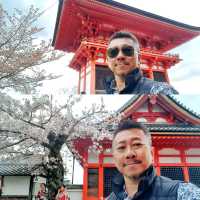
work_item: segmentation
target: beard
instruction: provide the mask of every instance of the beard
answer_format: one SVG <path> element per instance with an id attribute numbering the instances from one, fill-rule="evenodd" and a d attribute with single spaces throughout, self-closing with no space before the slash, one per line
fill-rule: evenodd
<path id="1" fill-rule="evenodd" d="M 124 178 L 125 178 L 132 181 L 140 181 L 145 175 L 146 177 L 146 174 L 151 166 L 153 165 L 151 163 L 145 170 L 140 172 L 136 174 L 131 175 L 125 174 L 123 174 Z"/>

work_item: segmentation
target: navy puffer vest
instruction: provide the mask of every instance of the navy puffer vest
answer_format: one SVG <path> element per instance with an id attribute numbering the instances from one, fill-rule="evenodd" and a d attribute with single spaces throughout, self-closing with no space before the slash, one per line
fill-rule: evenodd
<path id="1" fill-rule="evenodd" d="M 121 92 L 120 90 L 119 94 L 160 94 L 167 95 L 174 94 L 178 94 L 178 93 L 173 87 L 168 84 L 164 82 L 160 82 L 152 80 L 142 76 L 141 72 L 138 67 L 137 69 L 136 67 L 130 74 L 126 75 L 125 80 L 125 87 Z M 112 94 L 117 93 L 116 87 L 116 83 L 114 77 L 106 77 L 103 82 L 103 84 L 107 94 Z"/>
<path id="2" fill-rule="evenodd" d="M 161 176 L 156 176 L 153 166 L 150 167 L 150 168 L 143 173 L 141 180 L 138 187 L 138 191 L 131 200 L 177 200 L 177 193 L 180 181 L 175 181 L 165 177 Z M 109 197 L 105 199 L 110 200 L 124 200 L 125 197 L 126 199 L 126 194 L 123 188 L 124 188 L 124 181 L 122 176 L 121 175 L 116 177 L 113 181 L 113 191 L 109 196 Z"/>

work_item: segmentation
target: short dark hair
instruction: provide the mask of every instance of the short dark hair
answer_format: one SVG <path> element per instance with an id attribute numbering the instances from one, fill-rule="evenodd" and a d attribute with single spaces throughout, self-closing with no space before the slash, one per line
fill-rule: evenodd
<path id="1" fill-rule="evenodd" d="M 147 129 L 146 126 L 138 122 L 134 122 L 134 121 L 130 119 L 126 119 L 121 121 L 120 122 L 115 130 L 114 129 L 113 136 L 113 141 L 114 139 L 117 135 L 120 132 L 124 130 L 132 129 L 134 128 L 141 129 L 144 133 L 144 134 L 148 139 L 150 146 L 151 144 L 151 135 Z"/>
<path id="2" fill-rule="evenodd" d="M 120 38 L 128 38 L 132 40 L 136 45 L 137 47 L 138 52 L 140 48 L 139 47 L 139 42 L 135 35 L 132 34 L 132 33 L 125 31 L 119 31 L 117 32 L 116 32 L 112 35 L 111 36 L 108 42 L 108 45 L 112 40 Z"/>
<path id="3" fill-rule="evenodd" d="M 59 185 L 58 190 L 62 187 L 66 188 L 64 187 L 66 187 L 63 183 Z"/>

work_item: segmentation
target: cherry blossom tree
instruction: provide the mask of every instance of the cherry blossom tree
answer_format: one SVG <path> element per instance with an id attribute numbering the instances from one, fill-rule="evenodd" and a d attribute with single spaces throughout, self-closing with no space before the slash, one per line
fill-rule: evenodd
<path id="1" fill-rule="evenodd" d="M 40 173 L 47 178 L 47 184 L 49 195 L 49 199 L 53 199 L 55 195 L 57 187 L 63 182 L 64 171 L 61 153 L 62 146 L 66 144 L 73 153 L 76 154 L 72 141 L 76 138 L 84 138 L 90 136 L 95 142 L 103 137 L 110 137 L 107 130 L 108 120 L 111 115 L 106 111 L 103 102 L 99 105 L 89 105 L 81 110 L 77 109 L 77 105 L 80 104 L 81 96 L 66 96 L 66 102 L 64 105 L 60 105 L 58 101 L 54 101 L 53 98 L 46 95 L 38 98 L 10 101 L 10 97 L 3 99 L 4 103 L 0 105 L 0 155 L 1 159 L 20 159 L 23 157 L 29 157 L 36 154 L 42 155 L 43 160 L 40 166 Z"/>
<path id="2" fill-rule="evenodd" d="M 9 15 L 5 10 L 4 11 L 0 3 L 0 68 L 0 91 L 7 89 L 13 89 L 20 92 L 29 93 L 33 92 L 37 86 L 41 86 L 42 81 L 52 79 L 57 77 L 51 74 L 47 74 L 40 66 L 45 63 L 53 61 L 59 59 L 63 54 L 56 52 L 51 46 L 51 41 L 40 41 L 38 37 L 43 28 L 38 28 L 36 23 L 43 12 L 41 12 L 37 9 L 31 6 L 27 13 L 25 13 L 17 9 L 13 13 L 13 15 Z"/>

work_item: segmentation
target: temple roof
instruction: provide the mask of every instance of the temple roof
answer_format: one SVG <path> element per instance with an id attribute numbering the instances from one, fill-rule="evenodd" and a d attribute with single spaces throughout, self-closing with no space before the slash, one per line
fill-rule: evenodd
<path id="1" fill-rule="evenodd" d="M 195 133 L 193 134 L 192 135 L 200 135 L 200 125 L 192 125 L 194 126 L 183 124 L 177 125 L 161 124 L 145 124 L 149 131 L 152 132 L 173 132 L 173 135 L 175 135 L 174 132 L 179 132 L 178 135 L 181 135 L 181 132 L 184 132 L 184 135 L 187 135 L 185 134 L 187 131 L 188 135 L 190 135 L 192 134 L 190 133 Z"/>
<path id="2" fill-rule="evenodd" d="M 167 134 L 168 132 L 171 136 L 172 133 L 174 136 L 176 131 L 179 134 L 177 135 L 182 135 L 181 133 L 183 133 L 183 135 L 196 135 L 200 135 L 200 125 L 181 124 L 164 124 L 160 123 L 156 124 L 148 123 L 143 123 L 148 130 L 153 133 L 154 132 L 158 132 L 164 134 L 162 133 Z M 114 130 L 115 130 L 116 127 L 114 127 L 111 125 L 108 127 L 111 132 Z"/>
<path id="3" fill-rule="evenodd" d="M 38 174 L 42 173 L 40 171 L 42 159 L 42 156 L 40 155 L 34 155 L 34 156 L 22 158 L 17 158 L 10 160 L 0 160 L 0 176 L 14 176 L 12 175 L 19 176 L 24 176 L 31 175 L 33 172 Z"/>
<path id="4" fill-rule="evenodd" d="M 125 29 L 134 33 L 139 39 L 143 39 L 146 41 L 153 42 L 159 46 L 161 52 L 164 52 L 186 42 L 199 35 L 200 35 L 200 27 L 197 27 L 189 25 L 148 12 L 120 3 L 110 0 L 60 0 L 59 5 L 53 40 L 53 45 L 57 49 L 63 50 L 69 52 L 75 52 L 78 48 L 83 37 L 91 37 L 94 31 L 94 36 L 98 36 L 109 37 L 114 31 Z"/>
<path id="5" fill-rule="evenodd" d="M 168 108 L 170 108 L 172 112 L 175 112 L 176 110 L 183 115 L 188 118 L 195 121 L 194 125 L 195 124 L 200 124 L 200 114 L 199 114 L 186 106 L 177 99 L 175 95 L 173 96 L 157 95 L 159 96 L 156 96 L 157 99 L 163 102 L 163 104 L 169 105 L 168 106 Z M 134 106 L 134 104 L 140 103 L 143 101 L 145 101 L 145 97 L 147 100 L 148 96 L 148 95 L 134 95 L 131 99 L 120 108 L 119 108 L 117 112 L 121 113 L 128 109 L 130 106 Z M 150 97 L 151 99 L 151 95 L 149 95 L 149 99 Z M 156 124 L 152 124 L 153 127 Z M 187 124 L 186 122 L 185 126 Z M 166 126 L 168 126 L 167 124 Z"/>
<path id="6" fill-rule="evenodd" d="M 31 175 L 32 168 L 27 164 L 11 163 L 2 163 L 1 161 L 0 166 L 0 176 L 9 176 L 16 175 L 14 176 L 18 175 L 17 176 Z"/>
<path id="7" fill-rule="evenodd" d="M 174 25 L 178 27 L 187 28 L 185 29 L 196 31 L 200 31 L 200 27 L 197 27 L 182 23 L 168 18 L 162 17 L 162 16 L 151 13 L 137 8 L 129 6 L 125 4 L 120 3 L 115 1 L 109 0 L 96 0 L 98 1 L 115 7 L 121 9 L 134 13 L 135 13 L 148 17 L 154 19 L 170 24 Z"/>
<path id="8" fill-rule="evenodd" d="M 182 103 L 181 101 L 176 98 L 176 96 L 168 96 L 168 98 L 179 106 L 183 109 L 188 112 L 192 115 L 193 115 L 198 118 L 200 119 L 200 114 L 196 112 L 187 106 Z"/>

